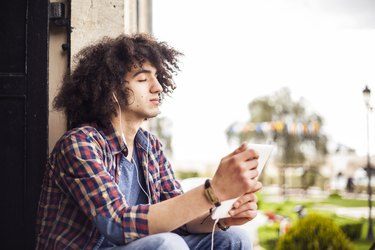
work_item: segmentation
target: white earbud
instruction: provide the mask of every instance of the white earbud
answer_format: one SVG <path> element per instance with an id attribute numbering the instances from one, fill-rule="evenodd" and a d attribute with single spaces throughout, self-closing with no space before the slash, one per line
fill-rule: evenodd
<path id="1" fill-rule="evenodd" d="M 118 100 L 114 92 L 113 95 L 113 96 L 115 100 L 117 103 L 118 104 L 119 104 Z"/>

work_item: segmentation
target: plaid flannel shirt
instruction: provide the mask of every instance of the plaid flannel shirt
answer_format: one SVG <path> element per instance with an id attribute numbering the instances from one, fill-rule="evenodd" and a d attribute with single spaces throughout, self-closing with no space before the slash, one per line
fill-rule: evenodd
<path id="1" fill-rule="evenodd" d="M 104 130 L 94 124 L 90 124 L 69 131 L 57 142 L 46 167 L 43 180 L 37 216 L 37 232 L 36 249 L 94 249 L 100 245 L 101 234 L 96 227 L 93 221 L 96 215 L 108 218 L 123 228 L 124 244 L 148 235 L 148 217 L 149 205 L 128 206 L 127 202 L 118 187 L 119 163 L 122 153 L 127 155 L 127 148 L 120 136 L 112 127 Z M 140 129 L 136 135 L 144 138 L 148 145 L 144 145 L 137 140 L 135 144 L 140 162 L 144 171 L 146 182 L 150 189 L 153 204 L 174 197 L 183 193 L 180 185 L 176 179 L 169 163 L 163 153 L 161 144 L 155 137 L 144 130 Z"/>

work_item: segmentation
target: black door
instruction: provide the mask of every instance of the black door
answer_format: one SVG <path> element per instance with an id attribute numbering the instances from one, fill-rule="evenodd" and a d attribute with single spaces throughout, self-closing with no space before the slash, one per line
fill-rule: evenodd
<path id="1" fill-rule="evenodd" d="M 0 249 L 33 249 L 35 238 L 35 220 L 41 182 L 41 177 L 47 155 L 48 87 L 47 82 L 48 14 L 48 1 L 40 0 L 1 0 L 0 5 L 0 135 L 0 197 L 1 203 L 0 224 L 1 228 Z"/>

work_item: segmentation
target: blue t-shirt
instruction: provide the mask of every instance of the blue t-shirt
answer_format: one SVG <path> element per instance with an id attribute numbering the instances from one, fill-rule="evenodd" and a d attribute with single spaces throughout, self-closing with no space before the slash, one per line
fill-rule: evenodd
<path id="1" fill-rule="evenodd" d="M 124 155 L 121 157 L 120 166 L 120 173 L 119 186 L 121 191 L 124 195 L 127 201 L 129 206 L 133 206 L 139 204 L 148 204 L 148 199 L 145 192 L 149 192 L 148 191 L 145 184 L 144 172 L 139 163 L 137 155 L 136 150 L 134 150 L 133 157 L 131 162 L 128 161 Z"/>
<path id="2" fill-rule="evenodd" d="M 136 150 L 133 150 L 133 156 L 132 161 L 128 161 L 123 154 L 120 161 L 120 170 L 119 183 L 118 183 L 120 190 L 123 194 L 127 201 L 129 206 L 132 206 L 140 204 L 148 204 L 148 199 L 147 195 L 150 195 L 147 187 L 145 181 L 144 172 L 142 168 L 139 163 Z M 105 229 L 111 235 L 122 235 L 122 230 L 109 221 L 103 220 L 97 222 L 97 227 Z M 105 238 L 99 248 L 101 248 L 117 246 Z M 142 185 L 143 191 L 141 188 Z"/>

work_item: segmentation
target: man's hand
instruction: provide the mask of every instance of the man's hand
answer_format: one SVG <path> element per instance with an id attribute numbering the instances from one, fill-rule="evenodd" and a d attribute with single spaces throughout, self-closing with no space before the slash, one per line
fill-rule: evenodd
<path id="1" fill-rule="evenodd" d="M 260 189 L 261 185 L 256 179 L 258 175 L 257 164 L 258 166 L 258 154 L 254 150 L 246 148 L 246 144 L 243 144 L 233 152 L 222 159 L 218 168 L 211 182 L 212 187 L 220 201 L 226 200 L 241 196 L 246 193 L 251 193 L 255 192 Z"/>
<path id="2" fill-rule="evenodd" d="M 257 196 L 253 193 L 247 193 L 239 198 L 234 204 L 232 209 L 229 211 L 230 217 L 221 220 L 221 224 L 225 226 L 232 226 L 245 224 L 255 218 L 257 214 Z"/>

